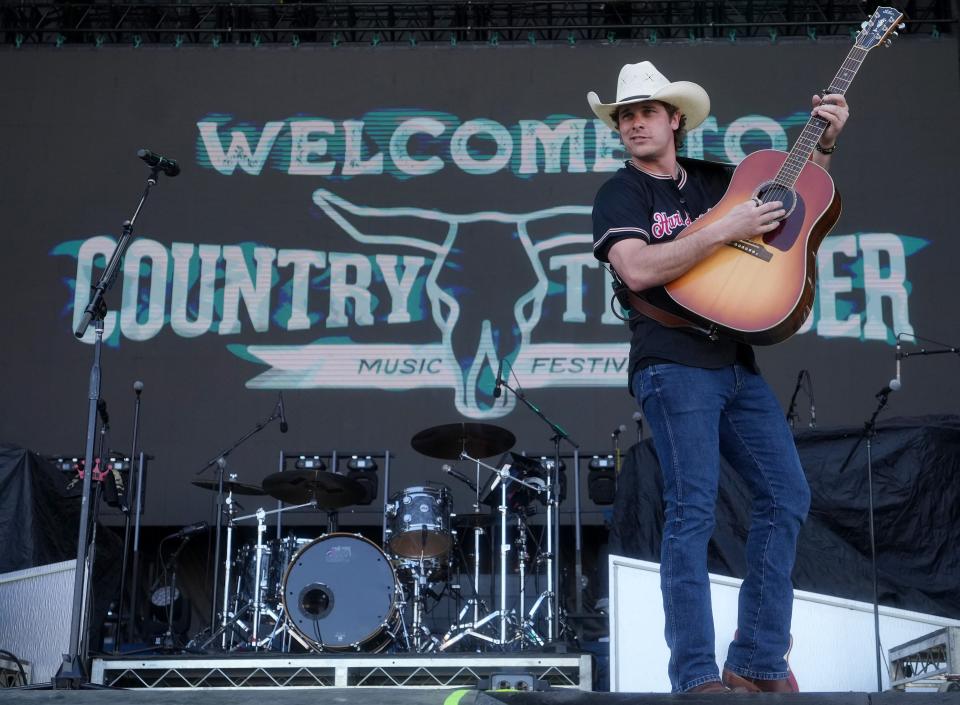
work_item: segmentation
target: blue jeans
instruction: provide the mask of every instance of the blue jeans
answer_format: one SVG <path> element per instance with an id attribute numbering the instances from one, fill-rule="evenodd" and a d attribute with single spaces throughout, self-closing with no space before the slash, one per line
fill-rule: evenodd
<path id="1" fill-rule="evenodd" d="M 810 493 L 791 434 L 776 399 L 761 376 L 738 364 L 719 369 L 705 369 L 673 364 L 653 364 L 634 374 L 634 391 L 650 427 L 663 476 L 665 516 L 661 554 L 661 581 L 665 618 L 665 636 L 670 651 L 669 676 L 674 693 L 685 691 L 707 682 L 719 680 L 707 566 L 707 547 L 715 526 L 715 513 L 721 454 L 744 479 L 753 495 L 750 524 L 746 544 L 747 572 L 739 594 L 738 633 L 728 650 L 725 667 L 740 675 L 758 679 L 786 679 L 793 594 L 791 578 L 798 534 L 809 508 Z"/>

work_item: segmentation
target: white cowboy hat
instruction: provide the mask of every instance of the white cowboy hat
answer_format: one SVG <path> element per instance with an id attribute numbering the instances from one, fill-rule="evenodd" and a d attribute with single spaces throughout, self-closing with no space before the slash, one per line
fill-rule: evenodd
<path id="1" fill-rule="evenodd" d="M 620 72 L 617 85 L 616 102 L 603 104 L 598 95 L 591 91 L 587 96 L 588 103 L 596 116 L 613 129 L 617 131 L 617 125 L 610 115 L 615 109 L 627 104 L 651 100 L 655 100 L 674 105 L 686 118 L 686 129 L 690 130 L 701 124 L 709 114 L 710 106 L 709 96 L 701 86 L 692 82 L 682 81 L 671 82 L 648 61 L 624 65 Z"/>

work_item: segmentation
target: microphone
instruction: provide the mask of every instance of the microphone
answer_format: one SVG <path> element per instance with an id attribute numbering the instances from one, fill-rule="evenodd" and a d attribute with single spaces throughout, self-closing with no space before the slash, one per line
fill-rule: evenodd
<path id="1" fill-rule="evenodd" d="M 620 424 L 611 434 L 611 437 L 615 439 L 624 431 L 626 430 L 626 426 L 624 424 Z"/>
<path id="2" fill-rule="evenodd" d="M 901 350 L 900 335 L 898 334 L 896 339 L 895 368 L 895 378 L 898 384 L 898 390 L 900 385 L 901 375 L 901 362 L 903 355 Z"/>
<path id="3" fill-rule="evenodd" d="M 895 358 L 895 378 L 890 380 L 886 386 L 874 396 L 879 399 L 886 396 L 890 393 L 901 389 L 901 360 L 903 356 L 901 349 L 900 337 L 898 334 L 897 338 Z"/>
<path id="4" fill-rule="evenodd" d="M 145 149 L 139 149 L 136 155 L 147 164 L 153 168 L 163 172 L 169 177 L 176 177 L 180 172 L 180 166 L 175 160 L 169 159 Z"/>
<path id="5" fill-rule="evenodd" d="M 197 534 L 205 532 L 210 528 L 206 521 L 202 521 L 187 526 L 172 534 L 167 538 L 187 538 Z"/>
<path id="6" fill-rule="evenodd" d="M 892 392 L 899 391 L 901 388 L 901 384 L 900 380 L 895 378 L 890 380 L 886 386 L 874 396 L 879 399 L 888 395 Z"/>
<path id="7" fill-rule="evenodd" d="M 105 427 L 109 427 L 109 415 L 107 410 L 107 406 L 105 400 L 101 399 L 97 401 L 97 410 L 100 417 Z"/>
<path id="8" fill-rule="evenodd" d="M 143 391 L 144 385 L 142 381 L 136 380 L 133 386 L 135 393 L 139 398 L 142 391 Z"/>
<path id="9" fill-rule="evenodd" d="M 468 485 L 471 489 L 476 490 L 476 484 L 463 474 L 456 470 L 449 464 L 444 464 L 441 469 L 446 473 L 458 479 Z"/>
<path id="10" fill-rule="evenodd" d="M 638 442 L 642 442 L 643 438 L 643 414 L 639 411 L 635 411 L 632 416 L 637 426 L 637 430 Z"/>
<path id="11" fill-rule="evenodd" d="M 282 392 L 278 392 L 279 398 L 278 406 L 280 422 L 280 429 L 281 433 L 287 433 L 288 429 L 288 424 L 285 415 L 285 410 Z"/>
<path id="12" fill-rule="evenodd" d="M 502 393 L 501 387 L 502 383 L 503 359 L 499 359 L 496 381 L 495 387 L 492 395 L 496 398 L 500 397 Z"/>

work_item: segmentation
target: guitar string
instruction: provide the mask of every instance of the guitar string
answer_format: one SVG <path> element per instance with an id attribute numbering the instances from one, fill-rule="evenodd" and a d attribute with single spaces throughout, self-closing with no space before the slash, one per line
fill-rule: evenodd
<path id="1" fill-rule="evenodd" d="M 802 162 L 806 161 L 828 125 L 828 121 L 813 115 L 804 127 L 800 136 L 775 177 L 771 188 L 764 192 L 760 199 L 763 204 L 773 201 L 785 201 L 794 189 L 793 185 L 799 177 L 805 164 L 794 165 L 793 161 L 799 161 L 797 146 L 803 146 L 805 154 Z M 867 52 L 855 45 L 848 54 L 827 90 L 828 93 L 845 93 L 863 61 Z M 858 55 L 858 50 L 862 51 L 862 56 Z M 786 179 L 789 184 L 782 183 Z"/>
<path id="2" fill-rule="evenodd" d="M 817 116 L 810 116 L 800 135 L 772 181 L 773 185 L 761 195 L 760 202 L 783 201 L 785 206 L 787 197 L 794 191 L 794 186 L 809 158 L 829 124 L 826 120 Z M 870 50 L 855 44 L 848 53 L 831 83 L 825 93 L 834 93 L 845 94 Z M 753 244 L 748 240 L 741 240 L 740 243 L 746 245 Z M 782 183 L 786 179 L 790 184 Z"/>

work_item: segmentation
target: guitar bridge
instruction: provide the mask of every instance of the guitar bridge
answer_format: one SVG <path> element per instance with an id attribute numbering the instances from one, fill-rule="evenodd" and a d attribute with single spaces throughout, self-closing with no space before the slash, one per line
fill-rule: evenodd
<path id="1" fill-rule="evenodd" d="M 770 261 L 773 255 L 763 246 L 748 240 L 738 240 L 726 243 L 728 245 L 748 254 L 758 258 L 764 261 Z"/>

